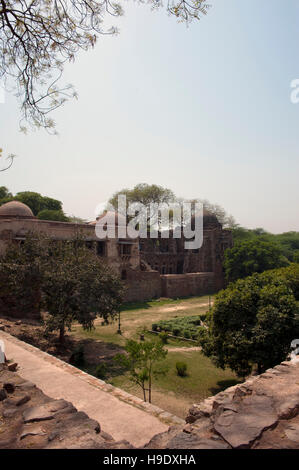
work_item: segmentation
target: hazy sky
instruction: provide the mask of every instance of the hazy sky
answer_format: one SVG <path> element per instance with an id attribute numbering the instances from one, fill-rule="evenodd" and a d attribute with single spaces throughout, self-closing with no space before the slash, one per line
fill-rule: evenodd
<path id="1" fill-rule="evenodd" d="M 116 21 L 121 33 L 116 37 L 102 37 L 92 52 L 80 54 L 75 64 L 67 65 L 63 81 L 74 84 L 79 94 L 79 100 L 70 102 L 54 114 L 60 136 L 50 136 L 44 131 L 31 132 L 25 136 L 18 131 L 18 108 L 14 97 L 6 95 L 6 103 L 0 105 L 0 145 L 6 152 L 16 153 L 18 157 L 9 171 L 0 173 L 0 186 L 5 185 L 13 192 L 28 190 L 36 191 L 63 201 L 65 213 L 93 219 L 95 206 L 107 200 L 116 190 L 142 182 L 159 184 L 170 188 L 179 196 L 189 198 L 206 198 L 223 206 L 240 224 L 251 228 L 261 226 L 272 232 L 299 230 L 298 204 L 299 196 L 299 104 L 295 105 L 290 102 L 290 82 L 299 76 L 299 2 L 295 0 L 283 2 L 276 0 L 211 0 L 212 8 L 206 17 L 187 28 L 163 10 L 151 12 L 150 6 L 124 1 L 125 15 Z"/>

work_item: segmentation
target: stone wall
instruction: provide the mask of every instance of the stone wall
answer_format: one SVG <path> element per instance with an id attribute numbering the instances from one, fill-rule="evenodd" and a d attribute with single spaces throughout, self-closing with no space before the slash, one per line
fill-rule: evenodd
<path id="1" fill-rule="evenodd" d="M 161 297 L 161 278 L 160 274 L 156 271 L 139 271 L 127 270 L 127 278 L 125 282 L 126 288 L 125 301 L 128 302 L 141 301 L 148 300 Z"/>
<path id="2" fill-rule="evenodd" d="M 214 273 L 190 273 L 179 275 L 161 275 L 156 271 L 150 271 L 144 272 L 127 270 L 125 302 L 149 300 L 162 297 L 171 298 L 185 297 L 192 296 L 209 294 L 215 292 L 215 277 Z"/>
<path id="3" fill-rule="evenodd" d="M 299 363 L 286 361 L 258 376 L 253 376 L 241 384 L 231 387 L 220 393 L 192 406 L 187 417 L 185 426 L 172 426 L 168 432 L 156 435 L 145 448 L 151 449 L 228 449 L 232 448 L 271 449 L 299 449 Z"/>
<path id="4" fill-rule="evenodd" d="M 183 297 L 201 295 L 212 293 L 214 290 L 214 273 L 186 273 L 188 274 L 176 275 L 161 275 L 161 285 L 162 296 L 170 298 Z"/>
<path id="5" fill-rule="evenodd" d="M 123 440 L 117 442 L 111 436 L 101 429 L 100 425 L 97 421 L 90 419 L 86 413 L 79 411 L 69 402 L 62 399 L 54 400 L 46 395 L 31 382 L 25 380 L 15 373 L 9 370 L 13 364 L 7 366 L 0 363 L 0 406 L 1 420 L 0 449 L 78 449 L 130 449 L 134 447 L 128 442 Z"/>

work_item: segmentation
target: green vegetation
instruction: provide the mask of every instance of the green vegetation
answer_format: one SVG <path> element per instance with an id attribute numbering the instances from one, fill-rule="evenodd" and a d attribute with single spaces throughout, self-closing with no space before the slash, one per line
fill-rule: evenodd
<path id="1" fill-rule="evenodd" d="M 0 205 L 15 200 L 23 203 L 27 205 L 32 211 L 34 215 L 40 219 L 45 220 L 69 221 L 68 217 L 64 213 L 62 209 L 62 202 L 58 200 L 42 195 L 36 192 L 29 191 L 19 192 L 14 195 L 8 191 L 10 190 L 3 186 L 0 189 Z"/>
<path id="2" fill-rule="evenodd" d="M 288 265 L 289 261 L 283 256 L 281 247 L 278 244 L 271 241 L 258 239 L 251 239 L 253 240 L 238 241 L 232 248 L 225 251 L 225 256 L 224 265 L 226 277 L 228 281 L 234 281 L 238 279 L 244 278 L 254 273 L 261 273 L 267 270 L 283 267 Z"/>
<path id="3" fill-rule="evenodd" d="M 209 304 L 209 296 L 203 296 L 201 297 L 194 297 L 174 300 L 168 299 L 155 300 L 141 303 L 123 304 L 121 312 L 121 327 L 123 335 L 116 334 L 117 328 L 117 320 L 110 319 L 108 325 L 102 325 L 100 320 L 95 321 L 96 328 L 89 331 L 84 331 L 77 325 L 73 331 L 84 338 L 88 338 L 124 346 L 127 338 L 138 340 L 141 329 L 151 330 L 153 322 L 158 323 L 162 320 L 167 319 L 175 319 L 179 317 L 189 316 L 190 317 L 197 316 L 201 311 L 203 316 L 206 312 Z M 182 346 L 186 346 L 187 343 L 179 340 L 173 341 L 168 340 L 170 345 Z M 148 338 L 152 338 L 152 335 L 148 334 Z"/>
<path id="4" fill-rule="evenodd" d="M 187 366 L 186 362 L 183 362 L 181 361 L 176 363 L 176 368 L 178 376 L 183 377 L 185 377 L 187 374 Z"/>
<path id="5" fill-rule="evenodd" d="M 148 207 L 151 204 L 161 204 L 165 203 L 170 204 L 172 203 L 181 204 L 185 201 L 181 198 L 178 198 L 171 189 L 165 188 L 154 184 L 150 185 L 145 183 L 140 183 L 131 189 L 125 188 L 113 194 L 109 201 L 109 203 L 118 211 L 118 195 L 125 195 L 126 199 L 127 205 L 134 203 L 140 203 Z M 226 213 L 226 212 L 220 205 L 211 203 L 205 199 L 191 199 L 184 202 L 197 203 L 201 203 L 206 210 L 214 214 L 223 226 L 228 227 L 235 227 L 236 225 L 234 218 Z M 159 215 L 157 213 L 157 220 L 159 219 Z M 154 221 L 151 218 L 151 223 Z M 170 210 L 170 217 L 172 213 Z"/>
<path id="6" fill-rule="evenodd" d="M 101 379 L 105 379 L 107 374 L 107 366 L 105 362 L 101 362 L 103 363 L 98 364 L 95 369 L 94 374 L 97 378 Z"/>
<path id="7" fill-rule="evenodd" d="M 68 222 L 70 221 L 68 217 L 66 216 L 62 210 L 54 210 L 44 209 L 39 212 L 37 216 L 39 220 L 48 220 L 55 221 Z"/>
<path id="8" fill-rule="evenodd" d="M 36 234 L 32 234 L 27 236 L 23 245 L 11 247 L 0 260 L 0 302 L 11 304 L 22 311 L 24 302 L 29 302 L 29 309 L 31 303 L 36 300 L 38 308 L 42 304 L 47 314 L 44 319 L 45 333 L 58 330 L 60 342 L 64 342 L 65 329 L 70 328 L 74 321 L 78 322 L 86 329 L 91 329 L 97 316 L 106 319 L 116 317 L 123 299 L 123 285 L 118 275 L 85 246 L 84 240 L 78 238 L 65 242 L 59 242 L 47 239 Z"/>
<path id="9" fill-rule="evenodd" d="M 163 332 L 159 333 L 159 338 L 163 344 L 167 344 L 168 342 L 168 336 L 166 332 Z"/>
<path id="10" fill-rule="evenodd" d="M 299 265 L 295 264 L 289 267 L 254 275 L 245 279 L 230 284 L 228 288 L 220 292 L 216 297 L 214 307 L 208 317 L 208 329 L 204 328 L 200 329 L 200 343 L 206 355 L 212 358 L 217 366 L 223 368 L 228 366 L 243 378 L 250 373 L 255 365 L 260 373 L 286 359 L 290 349 L 290 342 L 299 335 L 299 326 L 297 317 L 298 311 Z"/>
<path id="11" fill-rule="evenodd" d="M 152 330 L 155 331 L 161 330 L 165 332 L 169 332 L 175 336 L 184 337 L 188 339 L 197 339 L 199 332 L 199 327 L 206 317 L 206 314 L 190 316 L 183 317 L 179 317 L 169 320 L 163 320 L 157 323 L 152 324 Z"/>
<path id="12" fill-rule="evenodd" d="M 161 374 L 165 374 L 167 370 L 159 365 L 165 358 L 168 352 L 164 347 L 162 342 L 152 341 L 143 342 L 139 343 L 133 340 L 127 340 L 125 348 L 126 354 L 119 354 L 115 356 L 115 360 L 123 367 L 128 370 L 129 377 L 132 382 L 141 387 L 143 394 L 144 401 L 147 401 L 147 397 L 146 392 L 148 392 L 148 400 L 151 404 L 152 394 L 152 389 L 153 379 Z"/>
<path id="13" fill-rule="evenodd" d="M 202 400 L 223 390 L 228 387 L 240 382 L 234 373 L 229 369 L 223 370 L 214 366 L 211 360 L 199 351 L 195 351 L 189 348 L 177 351 L 168 347 L 168 353 L 166 359 L 160 363 L 164 367 L 169 371 L 164 375 L 159 375 L 155 380 L 152 392 L 152 402 L 156 405 L 185 419 L 187 411 L 193 403 L 197 403 Z M 141 388 L 132 384 L 128 373 L 120 372 L 110 377 L 109 383 L 124 390 L 143 398 Z M 176 362 L 186 362 L 188 374 L 183 378 L 177 375 Z"/>
<path id="14" fill-rule="evenodd" d="M 299 232 L 295 232 L 293 231 L 280 234 L 272 234 L 268 232 L 261 228 L 259 228 L 252 230 L 241 227 L 237 227 L 232 230 L 234 243 L 246 241 L 251 240 L 259 240 L 274 243 L 280 247 L 282 255 L 287 258 L 291 262 L 299 263 Z"/>
<path id="15" fill-rule="evenodd" d="M 69 363 L 74 366 L 77 367 L 83 367 L 85 364 L 85 360 L 84 349 L 83 345 L 79 345 L 73 352 L 69 360 Z"/>
<path id="16" fill-rule="evenodd" d="M 168 351 L 166 358 L 161 362 L 161 366 L 169 371 L 164 375 L 159 375 L 155 378 L 152 389 L 152 402 L 166 410 L 184 418 L 188 409 L 192 404 L 221 391 L 227 387 L 236 384 L 238 380 L 234 372 L 227 368 L 223 370 L 215 366 L 210 358 L 206 357 L 200 350 L 192 348 L 195 344 L 169 337 L 166 347 Z M 87 339 L 96 341 L 99 349 L 103 344 L 103 348 L 125 347 L 127 339 L 139 340 L 140 331 L 150 330 L 153 322 L 158 323 L 162 320 L 176 320 L 180 317 L 198 317 L 199 313 L 203 319 L 209 307 L 209 296 L 202 296 L 175 300 L 171 299 L 164 299 L 135 304 L 126 304 L 121 313 L 121 323 L 122 335 L 117 334 L 117 320 L 102 325 L 101 319 L 95 321 L 95 329 L 89 330 L 84 330 L 78 325 L 72 326 L 72 334 L 78 339 Z M 106 359 L 107 373 L 105 380 L 113 385 L 137 396 L 143 399 L 143 393 L 141 387 L 133 383 L 127 371 L 109 362 L 109 354 Z M 188 374 L 183 378 L 177 375 L 176 362 L 186 362 Z M 158 336 L 147 333 L 144 340 L 161 342 Z M 94 366 L 90 366 L 85 369 L 90 373 L 94 374 Z M 95 364 L 98 359 L 95 354 Z"/>

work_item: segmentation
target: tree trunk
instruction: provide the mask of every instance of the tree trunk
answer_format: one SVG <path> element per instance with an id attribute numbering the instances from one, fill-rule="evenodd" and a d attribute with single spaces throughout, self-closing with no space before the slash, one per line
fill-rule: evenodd
<path id="1" fill-rule="evenodd" d="M 260 362 L 257 364 L 258 368 L 258 374 L 262 374 L 263 370 L 262 364 Z"/>
<path id="2" fill-rule="evenodd" d="M 149 375 L 149 390 L 148 388 L 149 394 L 149 403 L 151 403 L 151 375 Z"/>
<path id="3" fill-rule="evenodd" d="M 146 394 L 145 389 L 146 388 L 142 387 L 143 391 L 144 400 L 146 403 Z"/>
<path id="4" fill-rule="evenodd" d="M 65 342 L 65 329 L 64 325 L 60 327 L 59 332 L 59 340 L 60 344 L 64 344 Z"/>

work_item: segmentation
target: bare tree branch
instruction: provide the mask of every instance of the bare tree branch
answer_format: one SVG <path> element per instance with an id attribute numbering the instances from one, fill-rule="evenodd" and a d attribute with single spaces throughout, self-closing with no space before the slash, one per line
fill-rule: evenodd
<path id="1" fill-rule="evenodd" d="M 14 160 L 14 158 L 17 156 L 13 154 L 9 154 L 6 158 L 9 162 L 8 166 L 2 169 L 0 169 L 0 173 L 1 172 L 8 170 L 12 165 Z M 2 158 L 2 149 L 0 149 L 0 158 Z"/>
<path id="2" fill-rule="evenodd" d="M 37 127 L 43 127 L 50 131 L 54 129 L 54 121 L 48 117 L 50 112 L 62 105 L 68 98 L 77 97 L 72 85 L 58 87 L 58 81 L 62 74 L 64 62 L 73 61 L 79 50 L 87 50 L 94 47 L 98 36 L 104 34 L 116 34 L 117 30 L 114 26 L 106 30 L 103 24 L 105 15 L 116 17 L 122 15 L 123 11 L 120 4 L 107 0 L 0 0 L 0 78 L 4 79 L 7 87 L 12 80 L 16 89 L 16 94 L 21 104 L 21 120 Z M 199 18 L 207 13 L 208 7 L 205 0 L 167 0 L 167 11 L 186 23 Z M 146 0 L 155 8 L 163 7 L 162 0 Z M 143 4 L 143 0 L 138 1 Z M 21 124 L 21 129 L 25 129 Z"/>

